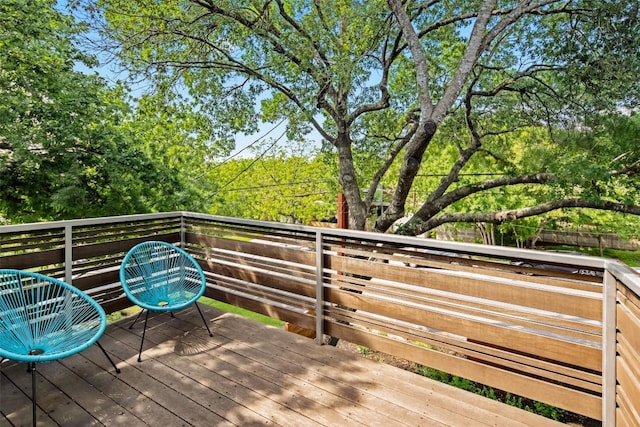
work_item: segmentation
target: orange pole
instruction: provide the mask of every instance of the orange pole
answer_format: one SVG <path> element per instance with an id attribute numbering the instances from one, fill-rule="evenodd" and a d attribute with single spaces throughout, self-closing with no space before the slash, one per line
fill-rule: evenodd
<path id="1" fill-rule="evenodd" d="M 338 212 L 337 216 L 338 224 L 338 228 L 347 229 L 349 228 L 348 209 L 348 205 L 345 197 L 343 193 L 339 193 L 337 202 Z"/>

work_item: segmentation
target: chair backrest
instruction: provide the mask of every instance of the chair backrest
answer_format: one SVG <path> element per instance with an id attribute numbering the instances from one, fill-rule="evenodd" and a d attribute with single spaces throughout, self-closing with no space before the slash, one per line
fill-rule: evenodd
<path id="1" fill-rule="evenodd" d="M 181 309 L 191 304 L 204 294 L 206 287 L 205 275 L 196 260 L 183 250 L 174 245 L 160 241 L 147 241 L 134 246 L 124 257 L 120 270 L 120 280 L 126 295 L 134 303 L 143 308 L 154 311 L 169 311 Z"/>
<path id="2" fill-rule="evenodd" d="M 8 359 L 25 362 L 39 362 L 57 360 L 79 352 L 94 344 L 103 333 L 106 327 L 106 314 L 100 305 L 90 297 L 76 288 L 60 280 L 36 273 L 10 269 L 0 269 L 0 356 Z"/>

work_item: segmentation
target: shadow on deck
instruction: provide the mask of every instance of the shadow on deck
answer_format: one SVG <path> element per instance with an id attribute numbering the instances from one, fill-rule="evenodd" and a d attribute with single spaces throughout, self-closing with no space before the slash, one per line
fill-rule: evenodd
<path id="1" fill-rule="evenodd" d="M 216 426 L 220 425 L 343 426 L 544 426 L 563 425 L 529 413 L 428 379 L 330 346 L 318 346 L 311 340 L 202 305 L 205 316 L 209 321 L 214 337 L 209 338 L 194 308 L 182 311 L 173 318 L 163 313 L 150 316 L 142 363 L 136 363 L 141 325 L 128 329 L 130 318 L 109 325 L 101 342 L 123 371 L 117 375 L 97 346 L 62 361 L 38 365 L 38 426 L 85 426 L 117 425 L 138 426 Z M 25 372 L 25 365 L 7 361 L 0 365 L 0 426 L 31 425 L 30 375 Z"/>

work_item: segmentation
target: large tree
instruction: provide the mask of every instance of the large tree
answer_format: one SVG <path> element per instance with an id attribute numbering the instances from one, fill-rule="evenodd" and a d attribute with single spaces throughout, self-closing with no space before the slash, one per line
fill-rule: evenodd
<path id="1" fill-rule="evenodd" d="M 447 222 L 503 222 L 564 208 L 581 207 L 640 213 L 637 198 L 624 189 L 635 181 L 640 159 L 636 134 L 609 144 L 586 145 L 579 135 L 587 129 L 598 132 L 609 113 L 624 112 L 625 102 L 637 102 L 638 7 L 635 1 L 551 0 L 320 1 L 286 0 L 170 0 L 159 2 L 144 0 L 77 0 L 93 17 L 111 50 L 131 73 L 166 88 L 168 84 L 191 98 L 216 120 L 222 137 L 257 129 L 256 105 L 263 121 L 287 120 L 291 137 L 315 131 L 335 150 L 338 164 L 338 179 L 349 205 L 351 227 L 363 229 L 379 184 L 396 172 L 389 206 L 373 228 L 383 232 L 405 213 L 407 199 L 421 170 L 439 168 L 443 177 L 420 194 L 421 205 L 403 230 L 415 235 Z M 539 192 L 528 204 L 462 211 L 454 209 L 463 201 L 500 189 L 525 186 L 556 188 L 563 190 Z M 455 152 L 448 164 L 433 165 L 433 144 Z M 527 128 L 536 136 L 542 128 L 545 134 L 529 142 L 515 140 L 508 134 L 523 134 Z M 498 175 L 477 174 L 475 180 L 461 179 L 465 172 L 489 168 Z"/>

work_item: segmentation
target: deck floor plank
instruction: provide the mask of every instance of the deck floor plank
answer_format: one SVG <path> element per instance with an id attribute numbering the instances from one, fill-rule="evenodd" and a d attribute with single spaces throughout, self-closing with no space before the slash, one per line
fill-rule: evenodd
<path id="1" fill-rule="evenodd" d="M 137 363 L 137 349 L 131 346 L 139 342 L 139 338 L 120 328 L 115 328 L 105 335 L 103 344 L 110 354 L 126 364 L 122 367 L 121 380 L 136 390 L 140 399 L 153 403 L 168 413 L 159 415 L 155 409 L 145 411 L 141 416 L 146 420 L 156 419 L 149 425 L 205 425 L 209 422 L 213 425 L 230 425 L 224 423 L 224 419 L 189 396 L 192 392 L 206 394 L 207 390 L 200 384 L 194 383 L 175 370 L 153 357 L 153 350 L 143 355 L 143 362 Z M 219 395 L 210 397 L 214 401 Z M 173 416 L 177 419 L 172 421 Z M 136 405 L 135 409 L 140 410 Z"/>
<path id="2" fill-rule="evenodd" d="M 192 356 L 186 357 L 176 353 L 172 340 L 165 339 L 163 346 L 155 345 L 143 353 L 143 362 L 138 365 L 147 374 L 155 377 L 199 404 L 220 418 L 220 423 L 225 416 L 232 423 L 237 425 L 258 424 L 266 424 L 270 421 L 269 417 L 278 418 L 283 409 L 263 398 L 251 389 L 238 382 L 229 381 L 225 378 L 199 368 L 197 364 L 193 363 Z M 112 332 L 113 336 L 121 336 L 125 340 L 129 340 L 130 345 L 139 345 L 139 337 L 132 335 L 127 331 L 122 330 Z M 154 343 L 154 338 L 157 334 L 156 330 L 149 330 L 145 339 L 145 345 Z M 299 425 L 318 425 L 311 420 L 305 417 L 294 419 Z M 146 366 L 147 358 L 154 363 L 155 368 Z M 170 379 L 176 375 L 180 375 L 180 382 Z M 171 368 L 175 373 L 161 372 Z M 243 403 L 247 401 L 256 403 L 250 406 Z M 269 414 L 268 418 L 260 414 Z M 172 330 L 168 325 L 166 329 Z M 190 336 L 189 341 L 194 341 Z M 159 367 L 164 364 L 164 368 Z"/>
<path id="3" fill-rule="evenodd" d="M 416 418 L 420 416 L 415 410 L 421 408 L 407 408 L 405 404 L 396 405 L 385 399 L 377 398 L 368 391 L 373 386 L 368 377 L 370 372 L 361 370 L 360 366 L 351 360 L 342 360 L 326 371 L 321 364 L 309 357 L 305 357 L 285 349 L 269 346 L 261 349 L 258 343 L 254 342 L 250 346 L 233 343 L 226 347 L 237 353 L 245 355 L 255 361 L 260 360 L 270 368 L 281 373 L 285 381 L 281 382 L 283 387 L 291 387 L 291 384 L 299 384 L 301 389 L 312 386 L 320 390 L 321 395 L 325 402 L 336 410 L 348 413 L 350 417 L 357 417 L 366 425 L 377 426 L 412 425 Z M 434 426 L 442 425 L 435 418 L 423 413 L 424 421 L 429 420 L 430 424 Z M 345 381 L 341 379 L 347 374 L 353 381 Z M 231 334 L 233 331 L 225 327 L 223 333 Z M 262 339 L 271 340 L 269 336 L 265 334 Z M 350 376 L 355 371 L 357 379 Z M 379 365 L 373 365 L 373 369 L 378 369 Z M 242 328 L 240 332 L 249 332 Z"/>
<path id="4" fill-rule="evenodd" d="M 6 360 L 0 364 L 0 427 L 8 427 L 20 425 L 21 420 L 27 419 L 31 420 L 32 409 L 31 400 L 30 375 L 25 370 L 26 365 Z M 42 419 L 49 425 L 55 425 L 54 421 L 45 413 L 38 409 L 38 417 Z M 20 377 L 20 384 L 16 385 L 13 380 L 15 374 Z M 22 376 L 28 378 L 24 379 L 29 382 L 29 387 L 25 390 Z"/>
<path id="5" fill-rule="evenodd" d="M 303 415 L 313 413 L 314 419 L 325 425 L 358 425 L 387 427 L 392 426 L 406 426 L 401 413 L 394 413 L 392 417 L 385 413 L 380 413 L 371 418 L 372 407 L 366 407 L 353 398 L 346 406 L 345 399 L 360 392 L 348 384 L 340 387 L 331 379 L 310 382 L 306 372 L 309 368 L 308 360 L 301 363 L 290 360 L 287 354 L 274 355 L 258 350 L 259 344 L 254 342 L 249 346 L 244 343 L 239 343 L 225 336 L 225 332 L 232 336 L 238 333 L 227 329 L 223 323 L 215 323 L 216 333 L 212 339 L 205 334 L 202 338 L 209 342 L 219 342 L 219 346 L 210 354 L 193 358 L 193 362 L 202 364 L 211 370 L 211 375 L 217 375 L 217 372 L 232 372 L 235 379 L 239 378 L 251 388 Z M 170 328 L 165 327 L 163 331 L 171 335 Z M 186 322 L 186 328 L 193 328 L 192 324 Z M 238 376 L 238 370 L 247 374 Z M 191 342 L 197 348 L 201 344 Z M 302 372 L 300 379 L 296 372 Z M 172 324 L 179 327 L 177 321 Z M 390 406 L 390 410 L 397 409 Z"/>
<path id="6" fill-rule="evenodd" d="M 560 426 L 563 425 L 526 412 L 330 346 L 318 346 L 311 340 L 202 305 L 214 336 L 208 337 L 195 308 L 178 312 L 175 318 L 162 314 L 150 316 L 142 363 L 136 362 L 142 323 L 130 331 L 128 318 L 109 326 L 100 341 L 123 372 L 117 375 L 100 350 L 95 346 L 67 359 L 38 366 L 38 426 L 80 426 L 95 425 L 118 426 L 256 426 L 260 425 L 303 426 L 483 426 Z M 31 426 L 31 378 L 22 364 L 6 361 L 0 365 L 0 427 Z"/>
<path id="7" fill-rule="evenodd" d="M 190 375 L 199 375 L 216 384 L 226 383 L 231 384 L 239 381 L 245 387 L 260 395 L 242 399 L 236 393 L 235 400 L 244 405 L 253 406 L 252 402 L 255 398 L 272 400 L 275 405 L 281 405 L 284 411 L 297 411 L 301 416 L 295 416 L 296 425 L 312 424 L 329 425 L 342 425 L 354 421 L 342 416 L 336 411 L 324 406 L 313 400 L 307 394 L 296 394 L 297 390 L 289 383 L 287 388 L 275 375 L 272 382 L 264 378 L 265 372 L 270 368 L 266 365 L 256 366 L 255 361 L 242 357 L 231 359 L 233 363 L 229 363 L 224 355 L 229 353 L 229 350 L 218 350 L 206 355 L 195 355 L 188 360 L 182 359 L 174 362 L 176 367 L 188 369 L 187 364 L 191 364 Z M 314 413 L 313 420 L 304 420 L 307 413 Z M 295 415 L 289 414 L 282 422 L 289 420 Z"/>
<path id="8" fill-rule="evenodd" d="M 373 412 L 380 409 L 391 411 L 396 416 L 412 421 L 421 416 L 431 425 L 501 425 L 523 426 L 530 425 L 547 425 L 545 419 L 541 420 L 537 416 L 531 417 L 518 411 L 505 410 L 505 414 L 494 411 L 497 409 L 504 410 L 503 405 L 498 406 L 490 405 L 495 410 L 491 411 L 480 409 L 474 403 L 477 396 L 467 392 L 450 387 L 443 393 L 442 384 L 432 381 L 426 381 L 412 373 L 394 368 L 384 364 L 372 362 L 372 366 L 361 365 L 362 358 L 350 353 L 336 352 L 330 347 L 319 347 L 312 353 L 301 353 L 299 349 L 303 348 L 308 339 L 291 334 L 285 337 L 280 337 L 280 331 L 273 329 L 266 329 L 258 335 L 250 335 L 252 325 L 245 323 L 239 325 L 234 324 L 234 328 L 244 328 L 246 341 L 258 343 L 262 341 L 273 342 L 272 346 L 267 347 L 274 355 L 285 354 L 288 360 L 297 360 L 301 366 L 307 365 L 317 372 L 310 372 L 305 375 L 318 375 L 325 379 L 330 378 L 332 382 L 348 385 L 357 384 L 361 391 L 360 398 L 372 397 Z M 414 388 L 426 385 L 430 387 L 423 393 L 416 394 Z M 324 362 L 319 364 L 310 364 L 309 359 Z M 447 393 L 456 394 L 454 398 Z M 333 360 L 328 365 L 326 360 Z M 469 403 L 465 404 L 467 398 Z"/>
<path id="9" fill-rule="evenodd" d="M 44 416 L 43 412 L 51 418 L 51 423 L 62 425 L 67 425 L 74 421 L 87 426 L 94 426 L 99 425 L 91 414 L 86 411 L 79 405 L 65 392 L 74 374 L 65 370 L 58 362 L 53 363 L 41 363 L 36 365 L 36 373 L 37 395 L 36 400 L 38 404 L 37 413 L 38 418 Z M 20 423 L 26 418 L 30 420 L 32 408 L 31 401 L 31 373 L 26 372 L 26 364 L 18 364 L 12 369 L 3 369 L 3 374 L 23 392 L 23 408 L 20 408 L 20 415 L 15 417 L 16 422 Z M 87 384 L 80 378 L 75 387 L 82 388 Z M 2 398 L 4 401 L 4 392 Z"/>
<path id="10" fill-rule="evenodd" d="M 146 421 L 155 418 L 159 420 L 171 420 L 173 415 L 160 405 L 155 405 L 151 402 L 144 402 L 144 405 L 137 405 L 141 400 L 141 394 L 136 390 L 120 379 L 119 375 L 115 373 L 101 351 L 95 346 L 82 353 L 60 361 L 60 364 L 65 366 L 82 378 L 88 380 L 95 389 L 101 391 L 100 395 L 89 390 L 80 392 L 76 387 L 75 394 L 72 390 L 69 393 L 86 408 L 90 409 L 93 416 L 103 424 L 109 426 L 120 426 L 125 424 L 129 427 L 141 427 L 147 425 Z"/>
<path id="11" fill-rule="evenodd" d="M 212 339 L 203 330 L 198 334 L 192 334 L 188 340 L 182 340 L 175 352 L 190 355 L 189 358 L 174 357 L 172 364 L 189 364 L 190 370 L 199 369 L 203 371 L 195 375 L 196 378 L 212 378 L 217 383 L 216 387 L 225 383 L 233 385 L 235 382 L 251 391 L 251 396 L 245 396 L 236 392 L 234 398 L 241 404 L 255 406 L 254 400 L 259 399 L 273 400 L 276 405 L 282 405 L 282 411 L 287 412 L 291 411 L 298 412 L 299 416 L 289 413 L 283 423 L 294 421 L 296 425 L 335 425 L 354 424 L 354 420 L 349 420 L 339 415 L 335 408 L 325 407 L 305 394 L 296 394 L 292 388 L 292 383 L 283 383 L 277 384 L 278 378 L 284 375 L 278 370 L 274 376 L 265 378 L 265 373 L 271 368 L 262 361 L 258 361 L 235 353 L 236 357 L 232 364 L 225 362 L 223 355 L 231 353 L 226 347 L 233 344 L 233 339 L 225 337 L 217 332 Z M 166 323 L 162 328 L 155 328 L 148 332 L 146 340 L 158 342 L 164 342 L 174 337 L 184 335 L 185 331 L 193 330 L 194 325 L 186 321 L 174 319 L 169 327 Z M 212 348 L 205 355 L 199 350 L 206 347 Z M 313 420 L 308 419 L 307 413 L 314 413 Z M 196 326 L 203 327 L 198 316 Z M 185 318 L 184 311 L 179 314 L 181 319 Z M 367 425 L 367 421 L 362 421 L 361 425 Z M 163 359 L 170 356 L 164 354 Z M 218 328 L 217 322 L 213 327 Z M 279 363 L 286 363 L 280 359 Z M 254 396 L 255 392 L 261 396 Z"/>

